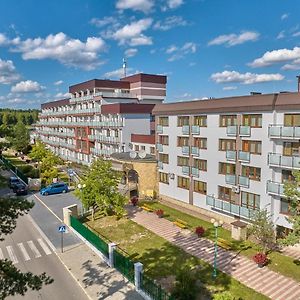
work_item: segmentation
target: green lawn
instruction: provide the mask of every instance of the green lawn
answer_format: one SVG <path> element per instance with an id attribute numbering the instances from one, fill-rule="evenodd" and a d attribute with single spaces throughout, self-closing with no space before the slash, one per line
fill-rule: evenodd
<path id="1" fill-rule="evenodd" d="M 183 220 L 187 222 L 190 230 L 194 231 L 195 227 L 199 226 L 203 226 L 206 230 L 205 237 L 212 240 L 214 239 L 213 231 L 211 223 L 200 219 L 167 206 L 162 204 L 158 202 L 147 202 L 147 205 L 151 206 L 154 209 L 163 209 L 165 214 L 166 214 L 165 218 L 171 221 L 173 221 L 178 218 Z M 286 256 L 274 251 L 268 255 L 270 262 L 268 265 L 269 268 L 285 276 L 290 277 L 299 282 L 300 280 L 300 261 L 290 257 Z M 245 248 L 245 244 L 231 239 L 231 232 L 223 228 L 221 228 L 218 230 L 218 234 L 220 237 L 230 241 L 233 243 L 233 250 L 238 252 L 243 255 L 251 259 L 257 253 L 258 249 L 257 245 L 253 243 L 247 241 Z M 142 205 L 143 201 L 139 204 Z"/>
<path id="2" fill-rule="evenodd" d="M 204 287 L 205 293 L 209 294 L 226 290 L 231 292 L 236 297 L 240 297 L 245 300 L 260 300 L 268 298 L 241 284 L 229 276 L 223 273 L 219 273 L 216 280 L 212 280 L 212 267 L 205 262 L 187 253 L 141 226 L 125 218 L 117 220 L 114 216 L 109 216 L 105 217 L 98 217 L 94 222 L 87 218 L 87 224 L 94 229 L 108 240 L 116 242 L 120 248 L 126 251 L 132 260 L 142 262 L 144 265 L 145 273 L 152 278 L 157 280 L 165 286 L 170 288 L 170 284 L 164 282 L 173 282 L 175 273 L 184 265 L 187 265 L 196 272 L 197 278 L 203 283 Z"/>

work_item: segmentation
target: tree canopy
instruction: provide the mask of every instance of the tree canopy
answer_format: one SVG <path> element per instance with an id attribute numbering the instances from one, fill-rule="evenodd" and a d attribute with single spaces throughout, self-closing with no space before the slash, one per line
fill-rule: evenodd
<path id="1" fill-rule="evenodd" d="M 14 126 L 12 135 L 9 139 L 13 148 L 18 151 L 21 151 L 26 152 L 27 147 L 28 148 L 30 140 L 29 132 L 22 120 L 19 120 L 17 124 Z"/>

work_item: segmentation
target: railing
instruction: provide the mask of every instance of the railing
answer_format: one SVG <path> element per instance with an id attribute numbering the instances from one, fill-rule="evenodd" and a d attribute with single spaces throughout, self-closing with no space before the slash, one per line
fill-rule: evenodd
<path id="1" fill-rule="evenodd" d="M 285 196 L 284 193 L 284 184 L 283 184 L 269 180 L 268 182 L 267 180 L 267 193 L 274 195 L 275 195 L 283 197 Z"/>
<path id="2" fill-rule="evenodd" d="M 198 147 L 192 146 L 191 149 L 191 154 L 194 156 L 199 156 L 199 153 L 200 151 Z"/>
<path id="3" fill-rule="evenodd" d="M 186 175 L 190 175 L 190 167 L 188 166 L 182 166 L 182 174 Z"/>
<path id="4" fill-rule="evenodd" d="M 199 177 L 199 169 L 195 167 L 192 167 L 191 170 L 192 176 L 197 177 Z"/>
<path id="5" fill-rule="evenodd" d="M 0 158 L 5 166 L 10 169 L 10 170 L 16 174 L 16 176 L 17 176 L 27 184 L 28 184 L 28 180 L 27 176 L 25 176 L 21 171 L 20 172 L 16 166 L 15 166 L 7 159 L 1 154 L 0 153 Z"/>
<path id="6" fill-rule="evenodd" d="M 272 138 L 285 138 L 300 139 L 300 127 L 297 126 L 291 127 L 280 125 L 270 125 L 269 128 L 269 137 Z"/>
<path id="7" fill-rule="evenodd" d="M 95 140 L 106 143 L 120 143 L 120 138 L 118 137 L 109 136 L 99 135 L 90 135 L 87 137 L 91 140 Z"/>
<path id="8" fill-rule="evenodd" d="M 236 159 L 236 151 L 231 150 L 227 150 L 226 153 L 226 159 L 230 161 L 235 161 Z"/>
<path id="9" fill-rule="evenodd" d="M 251 219 L 255 211 L 255 210 L 244 207 L 231 202 L 218 199 L 212 196 L 207 195 L 206 198 L 206 204 L 218 210 L 220 210 L 226 213 L 227 213 L 241 217 L 248 219 Z"/>
<path id="10" fill-rule="evenodd" d="M 163 152 L 163 145 L 158 143 L 157 143 L 156 148 L 157 146 L 157 151 L 159 152 Z"/>
<path id="11" fill-rule="evenodd" d="M 238 181 L 239 185 L 243 186 L 244 187 L 249 188 L 250 182 L 250 181 L 249 177 L 243 176 L 239 175 L 241 176 L 238 176 Z"/>
<path id="12" fill-rule="evenodd" d="M 189 146 L 182 146 L 182 154 L 185 155 L 189 155 L 190 151 Z"/>
<path id="13" fill-rule="evenodd" d="M 163 162 L 162 161 L 158 161 L 158 167 L 161 171 L 163 168 Z"/>
<path id="14" fill-rule="evenodd" d="M 162 134 L 163 132 L 163 126 L 161 125 L 157 125 L 156 131 L 158 134 Z"/>
<path id="15" fill-rule="evenodd" d="M 250 162 L 250 152 L 240 151 L 238 153 L 238 158 L 240 161 L 249 162 Z"/>
<path id="16" fill-rule="evenodd" d="M 286 156 L 279 154 L 273 153 L 269 153 L 268 160 L 269 165 L 272 166 L 287 168 L 294 169 L 300 169 L 300 157 L 296 156 Z"/>
<path id="17" fill-rule="evenodd" d="M 114 267 L 127 278 L 130 282 L 134 283 L 134 262 L 132 261 L 127 257 L 122 254 L 117 250 L 116 249 L 113 253 L 114 257 Z"/>
<path id="18" fill-rule="evenodd" d="M 46 121 L 40 120 L 37 125 L 52 126 L 81 126 L 100 127 L 121 127 L 123 126 L 123 122 L 122 120 L 112 121 L 99 121 L 95 120 L 85 121 L 79 121 L 79 120 L 75 122 L 73 121 Z"/>
<path id="19" fill-rule="evenodd" d="M 182 134 L 185 135 L 189 135 L 190 133 L 190 126 L 188 125 L 183 125 L 182 128 Z"/>
<path id="20" fill-rule="evenodd" d="M 227 184 L 236 185 L 236 175 L 230 174 L 226 174 L 225 177 L 225 181 Z"/>
<path id="21" fill-rule="evenodd" d="M 200 126 L 196 125 L 192 125 L 194 126 L 191 126 L 191 133 L 195 135 L 199 135 L 200 133 Z"/>
<path id="22" fill-rule="evenodd" d="M 65 110 L 55 111 L 43 112 L 39 115 L 44 116 L 51 116 L 64 115 L 68 115 L 85 114 L 89 114 L 100 113 L 101 111 L 100 105 L 99 107 L 89 108 L 82 108 Z"/>
<path id="23" fill-rule="evenodd" d="M 238 133 L 237 126 L 235 125 L 231 126 L 227 126 L 226 131 L 227 135 L 230 136 L 237 136 L 237 131 Z"/>
<path id="24" fill-rule="evenodd" d="M 251 134 L 251 128 L 250 126 L 240 125 L 239 128 L 239 135 L 242 136 L 250 136 Z"/>

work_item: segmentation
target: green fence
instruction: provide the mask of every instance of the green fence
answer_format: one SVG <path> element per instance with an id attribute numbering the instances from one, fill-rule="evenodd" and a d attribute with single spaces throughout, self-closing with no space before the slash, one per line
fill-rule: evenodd
<path id="1" fill-rule="evenodd" d="M 130 282 L 134 283 L 134 262 L 133 262 L 127 257 L 122 254 L 117 250 L 116 250 L 112 253 L 114 253 L 114 267 L 127 278 Z"/>
<path id="2" fill-rule="evenodd" d="M 0 155 L 0 158 L 6 167 L 10 169 L 12 171 L 27 184 L 28 184 L 28 180 L 27 176 L 25 176 L 21 171 L 20 172 L 16 166 L 15 166 L 7 159 L 2 155 Z"/>
<path id="3" fill-rule="evenodd" d="M 156 284 L 154 280 L 146 276 L 145 274 L 141 273 L 140 276 L 140 286 L 142 291 L 148 295 L 154 300 L 175 300 L 175 298 L 165 291 L 160 285 Z"/>
<path id="4" fill-rule="evenodd" d="M 88 241 L 94 246 L 103 254 L 108 258 L 109 257 L 108 244 L 99 237 L 101 236 L 99 236 L 93 232 L 81 223 L 79 220 L 72 216 L 70 216 L 71 226 Z"/>

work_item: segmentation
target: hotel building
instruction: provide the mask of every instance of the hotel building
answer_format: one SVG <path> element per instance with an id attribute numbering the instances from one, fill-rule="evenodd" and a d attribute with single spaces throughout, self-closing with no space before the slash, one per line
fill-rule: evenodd
<path id="1" fill-rule="evenodd" d="M 285 219 L 289 212 L 289 203 L 284 194 L 283 183 L 288 180 L 293 180 L 292 171 L 300 168 L 300 93 L 258 94 L 247 96 L 164 104 L 157 104 L 153 111 L 156 121 L 156 140 L 159 174 L 159 193 L 161 198 L 173 200 L 184 205 L 193 205 L 207 215 L 222 218 L 230 223 L 235 217 L 248 221 L 254 210 L 267 208 L 279 232 L 291 228 L 291 224 Z"/>

